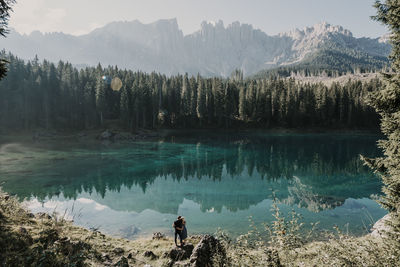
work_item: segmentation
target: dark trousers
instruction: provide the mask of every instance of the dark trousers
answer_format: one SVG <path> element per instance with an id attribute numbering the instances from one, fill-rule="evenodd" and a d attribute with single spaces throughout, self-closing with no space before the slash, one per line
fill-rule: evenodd
<path id="1" fill-rule="evenodd" d="M 182 244 L 182 231 L 176 230 L 175 233 L 175 240 L 174 238 L 175 242 L 176 246 L 177 244 L 177 236 L 179 236 L 181 246 Z"/>

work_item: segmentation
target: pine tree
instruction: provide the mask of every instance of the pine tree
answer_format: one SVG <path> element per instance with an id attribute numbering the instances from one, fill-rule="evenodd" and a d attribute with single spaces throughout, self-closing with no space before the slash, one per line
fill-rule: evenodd
<path id="1" fill-rule="evenodd" d="M 392 52 L 390 57 L 394 73 L 384 74 L 385 86 L 380 90 L 371 95 L 369 102 L 377 111 L 381 116 L 381 129 L 387 140 L 379 140 L 379 147 L 384 151 L 384 156 L 379 158 L 372 159 L 364 158 L 366 164 L 373 168 L 379 174 L 383 181 L 384 185 L 383 189 L 384 195 L 380 202 L 391 214 L 391 219 L 388 223 L 392 226 L 394 231 L 387 234 L 394 239 L 395 243 L 400 249 L 400 41 L 400 4 L 398 0 L 387 0 L 383 3 L 378 1 L 374 4 L 379 14 L 372 18 L 388 26 L 391 31 L 390 39 L 392 44 Z"/>
<path id="2" fill-rule="evenodd" d="M 181 103 L 180 104 L 181 109 L 180 114 L 181 115 L 183 116 L 184 128 L 186 125 L 187 116 L 190 114 L 190 93 L 189 82 L 187 73 L 183 76 L 181 92 L 180 99 Z"/>
<path id="3" fill-rule="evenodd" d="M 7 30 L 8 21 L 10 16 L 10 12 L 12 11 L 11 6 L 16 2 L 13 0 L 4 0 L 0 1 L 0 37 L 5 37 Z M 5 75 L 7 70 L 6 65 L 9 62 L 3 59 L 0 59 L 0 79 L 2 79 Z"/>
<path id="4" fill-rule="evenodd" d="M 197 94 L 198 92 L 197 99 L 197 109 L 196 107 L 197 114 L 198 119 L 199 117 L 200 122 L 200 126 L 201 126 L 203 118 L 204 118 L 206 111 L 206 94 L 204 88 L 203 82 L 201 78 L 199 76 L 198 79 L 198 83 Z"/>
<path id="5" fill-rule="evenodd" d="M 245 121 L 246 121 L 247 118 L 246 113 L 246 96 L 245 87 L 242 85 L 239 90 L 239 112 L 238 110 L 240 120 Z"/>
<path id="6" fill-rule="evenodd" d="M 105 83 L 102 78 L 102 77 L 99 76 L 97 79 L 96 86 L 96 107 L 100 117 L 100 125 L 103 126 L 104 120 L 104 114 L 106 110 L 106 104 L 107 106 L 106 97 L 106 87 Z"/>
<path id="7" fill-rule="evenodd" d="M 121 90 L 120 105 L 120 117 L 122 121 L 123 124 L 127 127 L 129 127 L 130 123 L 130 99 L 129 90 L 125 87 L 127 86 L 123 86 Z"/>

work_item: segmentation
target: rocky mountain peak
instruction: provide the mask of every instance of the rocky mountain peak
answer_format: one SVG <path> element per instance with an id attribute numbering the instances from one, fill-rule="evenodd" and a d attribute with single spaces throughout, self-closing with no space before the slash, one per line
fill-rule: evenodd
<path id="1" fill-rule="evenodd" d="M 249 24 L 244 24 L 237 21 L 225 26 L 222 20 L 214 22 L 204 21 L 197 32 L 185 36 L 179 28 L 177 20 L 173 18 L 160 20 L 152 23 L 144 24 L 137 20 L 112 22 L 85 35 L 79 36 L 58 33 L 46 34 L 35 32 L 30 35 L 21 35 L 16 32 L 12 31 L 3 43 L 5 49 L 23 58 L 32 59 L 36 53 L 41 58 L 56 62 L 61 59 L 76 64 L 97 65 L 100 61 L 101 65 L 116 65 L 120 67 L 149 72 L 155 71 L 167 74 L 186 73 L 195 74 L 229 76 L 233 70 L 238 68 L 243 70 L 245 74 L 253 74 L 263 69 L 296 64 L 323 48 L 332 47 L 339 51 L 349 50 L 366 55 L 379 56 L 383 61 L 390 51 L 390 45 L 386 43 L 387 38 L 376 39 L 364 38 L 354 38 L 351 32 L 341 26 L 335 26 L 325 22 L 301 29 L 297 29 L 274 36 L 270 36 Z"/>
<path id="2" fill-rule="evenodd" d="M 289 37 L 295 40 L 297 40 L 307 38 L 316 38 L 325 37 L 331 35 L 342 35 L 348 37 L 353 37 L 353 35 L 350 30 L 345 29 L 341 26 L 337 25 L 332 25 L 326 22 L 321 22 L 310 27 L 306 27 L 302 29 L 296 29 L 278 34 L 278 36 L 283 37 Z"/>

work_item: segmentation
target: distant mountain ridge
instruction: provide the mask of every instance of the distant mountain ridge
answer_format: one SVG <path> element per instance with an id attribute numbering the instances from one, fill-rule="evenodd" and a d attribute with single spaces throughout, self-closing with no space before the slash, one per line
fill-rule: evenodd
<path id="1" fill-rule="evenodd" d="M 228 76 L 236 69 L 242 69 L 246 75 L 254 74 L 262 70 L 305 63 L 315 65 L 324 60 L 325 52 L 336 51 L 335 57 L 345 58 L 339 60 L 343 66 L 354 67 L 361 66 L 366 68 L 377 69 L 387 63 L 387 57 L 391 49 L 386 38 L 355 38 L 350 31 L 340 26 L 333 26 L 325 22 L 300 30 L 298 29 L 272 36 L 247 24 L 235 22 L 225 27 L 222 21 L 215 23 L 202 22 L 200 30 L 192 34 L 186 35 L 180 30 L 176 19 L 167 19 L 148 24 L 143 24 L 136 20 L 129 22 L 112 22 L 85 35 L 75 36 L 62 33 L 49 33 L 43 34 L 37 31 L 27 35 L 22 35 L 12 30 L 8 37 L 2 41 L 1 47 L 25 59 L 32 59 L 36 54 L 40 58 L 56 62 L 61 59 L 77 65 L 97 65 L 100 61 L 101 65 L 117 65 L 118 67 L 149 72 L 155 71 L 169 75 L 178 73 L 201 74 L 207 76 Z M 323 62 L 328 67 L 336 68 L 336 60 Z"/>

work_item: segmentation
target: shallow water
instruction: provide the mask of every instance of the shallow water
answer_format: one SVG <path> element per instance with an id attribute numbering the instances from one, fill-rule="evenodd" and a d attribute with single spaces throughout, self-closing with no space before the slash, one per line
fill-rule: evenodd
<path id="1" fill-rule="evenodd" d="M 249 232 L 249 217 L 260 228 L 262 222 L 270 222 L 273 218 L 270 210 L 274 194 L 279 207 L 284 214 L 293 209 L 302 215 L 306 229 L 311 222 L 320 222 L 319 230 L 331 230 L 335 224 L 352 234 L 358 235 L 366 233 L 366 229 L 386 213 L 371 197 L 380 193 L 381 184 L 378 179 L 359 159 L 359 153 L 370 157 L 380 155 L 375 143 L 379 137 L 374 135 L 316 134 L 214 133 L 203 132 L 195 134 L 171 135 L 156 141 L 147 141 L 128 144 L 66 143 L 62 144 L 48 143 L 25 144 L 0 142 L 0 181 L 5 191 L 18 195 L 33 212 L 45 211 L 56 212 L 82 226 L 96 229 L 117 236 L 136 238 L 157 231 L 172 234 L 171 224 L 178 214 L 186 217 L 189 234 L 200 233 L 213 233 L 220 227 L 233 236 Z"/>

